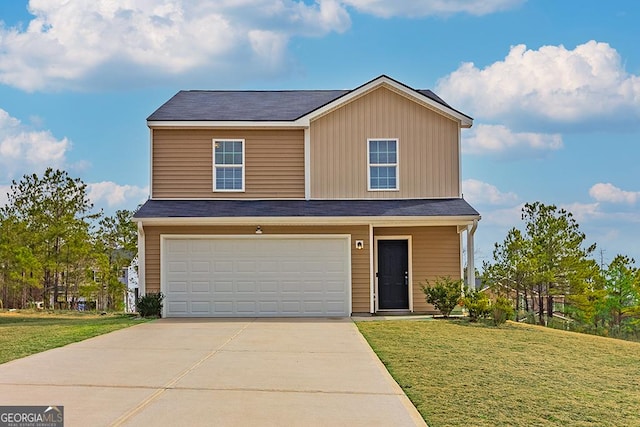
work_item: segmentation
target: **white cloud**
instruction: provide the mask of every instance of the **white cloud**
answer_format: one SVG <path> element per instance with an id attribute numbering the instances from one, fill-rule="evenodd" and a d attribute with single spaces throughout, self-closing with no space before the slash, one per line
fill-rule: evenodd
<path id="1" fill-rule="evenodd" d="M 482 69 L 471 63 L 464 63 L 457 70 L 440 80 L 437 85 L 437 92 L 451 104 L 481 119 L 499 119 L 501 123 L 537 122 L 563 126 L 580 124 L 590 126 L 621 122 L 634 123 L 640 118 L 640 76 L 627 73 L 617 51 L 606 43 L 600 43 L 593 40 L 569 50 L 562 46 L 543 46 L 537 50 L 528 50 L 525 45 L 513 46 L 504 60 L 493 63 Z"/>
<path id="2" fill-rule="evenodd" d="M 619 188 L 610 183 L 597 183 L 590 188 L 589 193 L 592 198 L 599 202 L 601 202 L 635 204 L 640 198 L 640 192 L 630 191 L 626 191 Z"/>
<path id="3" fill-rule="evenodd" d="M 96 205 L 106 204 L 109 208 L 116 207 L 124 207 L 129 204 L 129 209 L 133 209 L 138 204 L 145 200 L 148 195 L 148 187 L 141 187 L 130 185 L 122 185 L 109 181 L 102 181 L 104 182 L 92 183 L 87 184 L 88 194 L 89 199 Z"/>
<path id="4" fill-rule="evenodd" d="M 603 214 L 600 209 L 600 203 L 585 203 L 575 202 L 573 203 L 560 205 L 560 207 L 573 214 L 574 218 L 579 222 L 585 222 L 591 219 L 601 218 Z"/>
<path id="5" fill-rule="evenodd" d="M 46 169 L 46 167 L 62 167 L 66 161 L 65 156 L 72 143 L 66 138 L 58 139 L 52 135 L 50 131 L 33 130 L 14 117 L 4 110 L 0 108 L 0 168 L 1 172 L 0 181 L 10 179 L 14 176 Z"/>
<path id="6" fill-rule="evenodd" d="M 344 6 L 338 0 L 319 0 L 312 4 L 294 0 L 221 0 L 214 2 L 182 0 L 104 0 L 82 1 L 52 0 L 29 0 L 29 10 L 34 17 L 25 28 L 0 28 L 0 82 L 26 90 L 84 89 L 131 80 L 134 75 L 142 81 L 153 81 L 180 76 L 187 78 L 224 70 L 233 71 L 230 76 L 246 73 L 277 71 L 285 65 L 285 51 L 288 40 L 295 36 L 318 36 L 333 31 L 342 32 L 350 27 L 350 18 Z"/>
<path id="7" fill-rule="evenodd" d="M 494 185 L 473 179 L 468 179 L 463 181 L 462 186 L 465 199 L 471 203 L 486 203 L 494 205 L 502 205 L 512 203 L 518 200 L 518 196 L 512 192 L 502 192 Z"/>
<path id="8" fill-rule="evenodd" d="M 5 206 L 8 202 L 8 194 L 10 191 L 10 185 L 0 185 L 0 207 L 1 207 Z"/>
<path id="9" fill-rule="evenodd" d="M 522 214 L 522 208 L 524 207 L 524 203 L 519 203 L 521 204 L 493 210 L 484 210 L 480 212 L 482 216 L 482 220 L 481 224 L 487 224 L 496 226 L 506 230 L 513 227 L 519 227 L 522 222 L 521 218 Z"/>
<path id="10" fill-rule="evenodd" d="M 522 132 L 514 132 L 505 126 L 501 125 L 486 125 L 480 124 L 462 134 L 462 149 L 464 154 L 491 154 L 503 156 L 525 155 L 528 157 L 534 157 L 543 155 L 550 151 L 555 151 L 563 147 L 562 135 L 558 134 L 553 134 Z"/>
<path id="11" fill-rule="evenodd" d="M 361 12 L 367 13 L 386 18 L 397 16 L 419 17 L 423 16 L 436 15 L 444 16 L 459 13 L 465 13 L 473 15 L 483 15 L 513 8 L 525 2 L 527 0 L 396 0 L 392 1 L 386 0 L 344 0 L 344 3 L 354 7 Z"/>

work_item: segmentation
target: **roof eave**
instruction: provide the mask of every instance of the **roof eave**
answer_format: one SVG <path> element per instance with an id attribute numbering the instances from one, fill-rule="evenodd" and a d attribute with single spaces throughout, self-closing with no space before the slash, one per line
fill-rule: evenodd
<path id="1" fill-rule="evenodd" d="M 147 225 L 173 225 L 177 226 L 182 225 L 363 225 L 370 224 L 376 226 L 453 226 L 469 224 L 481 219 L 481 215 L 461 215 L 459 216 L 378 216 L 320 217 L 316 216 L 294 217 L 277 216 L 261 217 L 168 217 L 134 218 L 134 221 Z"/>
<path id="2" fill-rule="evenodd" d="M 205 121 L 195 120 L 189 121 L 167 120 L 147 120 L 147 126 L 152 129 L 157 128 L 211 128 L 213 127 L 222 129 L 227 128 L 231 129 L 242 128 L 303 128 L 308 127 L 308 121 L 301 120 L 289 121 Z"/>

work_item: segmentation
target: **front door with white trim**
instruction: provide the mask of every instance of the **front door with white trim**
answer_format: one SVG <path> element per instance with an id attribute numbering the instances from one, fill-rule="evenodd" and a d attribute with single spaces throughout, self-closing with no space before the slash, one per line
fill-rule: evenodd
<path id="1" fill-rule="evenodd" d="M 409 267 L 408 244 L 408 240 L 378 240 L 377 245 L 378 310 L 409 310 Z"/>

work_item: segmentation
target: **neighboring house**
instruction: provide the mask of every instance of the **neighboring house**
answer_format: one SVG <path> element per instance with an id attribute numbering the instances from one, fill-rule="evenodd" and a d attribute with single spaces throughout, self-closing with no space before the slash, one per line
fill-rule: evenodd
<path id="1" fill-rule="evenodd" d="M 139 295 L 138 280 L 138 276 L 136 271 L 137 263 L 137 258 L 134 258 L 129 266 L 123 268 L 120 276 L 119 281 L 124 284 L 126 288 L 123 295 L 124 311 L 128 313 L 136 312 L 136 301 Z"/>
<path id="2" fill-rule="evenodd" d="M 386 76 L 381 76 L 353 90 L 247 91 L 180 91 L 146 119 L 151 132 L 151 197 L 135 215 L 139 232 L 139 284 L 141 294 L 162 291 L 166 296 L 163 315 L 171 317 L 254 316 L 347 316 L 353 314 L 389 312 L 434 312 L 426 302 L 420 284 L 440 276 L 462 277 L 463 237 L 466 233 L 469 281 L 474 284 L 473 235 L 480 216 L 461 196 L 460 130 L 472 126 L 472 120 L 427 90 L 415 90 Z"/>

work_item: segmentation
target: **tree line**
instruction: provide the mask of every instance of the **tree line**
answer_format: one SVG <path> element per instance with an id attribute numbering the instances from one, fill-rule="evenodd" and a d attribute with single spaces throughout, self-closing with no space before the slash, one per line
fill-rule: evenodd
<path id="1" fill-rule="evenodd" d="M 9 191 L 7 204 L 0 209 L 0 308 L 28 308 L 40 303 L 46 308 L 75 309 L 82 303 L 99 310 L 123 310 L 127 285 L 120 280 L 123 270 L 127 268 L 137 254 L 137 227 L 132 221 L 133 211 L 117 210 L 113 216 L 105 216 L 103 212 L 93 212 L 93 205 L 88 197 L 87 185 L 78 178 L 73 178 L 65 171 L 48 168 L 41 177 L 36 174 L 24 175 L 20 181 L 13 181 Z"/>
<path id="2" fill-rule="evenodd" d="M 492 261 L 483 263 L 482 279 L 492 292 L 510 298 L 513 302 L 518 320 L 526 320 L 544 325 L 604 335 L 635 339 L 640 339 L 640 269 L 635 266 L 635 260 L 620 253 L 607 265 L 597 263 L 593 256 L 596 248 L 596 244 L 587 244 L 585 237 L 572 213 L 552 205 L 536 202 L 525 204 L 522 210 L 523 229 L 513 228 L 509 230 L 503 242 L 495 244 Z"/>

